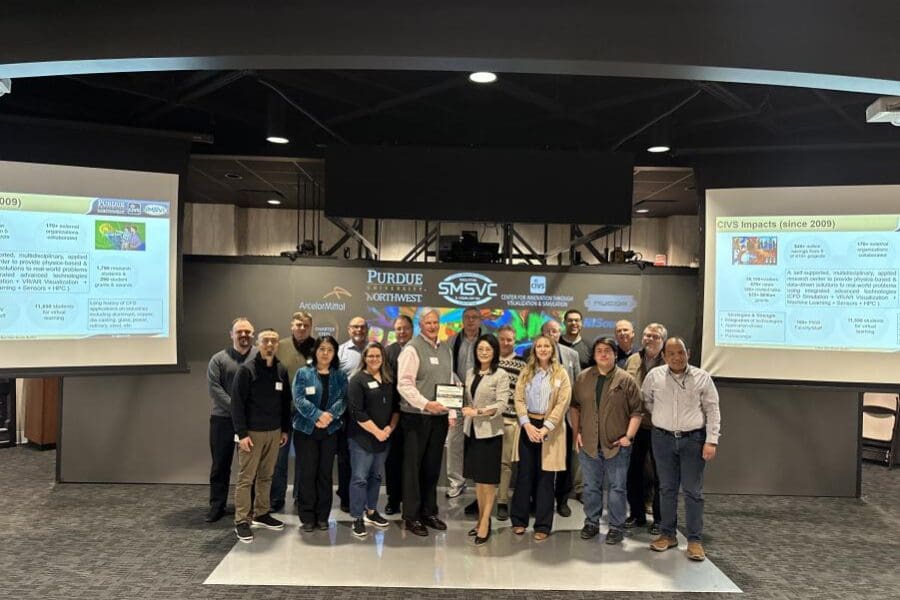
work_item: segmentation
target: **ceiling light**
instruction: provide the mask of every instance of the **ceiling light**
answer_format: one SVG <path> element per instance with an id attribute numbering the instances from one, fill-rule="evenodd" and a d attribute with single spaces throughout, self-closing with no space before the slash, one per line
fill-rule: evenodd
<path id="1" fill-rule="evenodd" d="M 234 180 L 240 180 L 244 178 L 239 174 L 234 172 L 233 172 L 226 172 L 223 177 Z"/>
<path id="2" fill-rule="evenodd" d="M 650 210 L 645 208 L 641 208 L 643 209 L 637 209 L 636 208 L 635 213 L 640 214 L 646 214 L 650 212 Z"/>
<path id="3" fill-rule="evenodd" d="M 671 151 L 671 135 L 670 126 L 668 120 L 664 119 L 652 125 L 649 136 L 649 142 L 647 148 L 647 152 L 652 153 L 665 153 Z"/>
<path id="4" fill-rule="evenodd" d="M 483 84 L 487 83 L 491 83 L 497 80 L 497 76 L 494 72 L 474 72 L 469 75 L 470 81 Z"/>
<path id="5" fill-rule="evenodd" d="M 274 94 L 270 94 L 268 101 L 268 105 L 266 127 L 266 138 L 268 142 L 276 144 L 285 144 L 289 143 L 286 124 L 286 104 L 281 98 Z"/>
<path id="6" fill-rule="evenodd" d="M 647 152 L 654 153 L 663 153 L 668 152 L 671 150 L 670 146 L 663 144 L 658 145 L 654 145 L 647 148 Z"/>
<path id="7" fill-rule="evenodd" d="M 273 198 L 267 200 L 267 203 L 274 206 L 281 205 L 281 200 Z"/>

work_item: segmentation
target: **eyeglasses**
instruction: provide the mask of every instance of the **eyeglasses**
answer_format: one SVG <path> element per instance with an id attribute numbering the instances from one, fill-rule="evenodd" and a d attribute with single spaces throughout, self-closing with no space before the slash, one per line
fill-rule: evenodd
<path id="1" fill-rule="evenodd" d="M 658 334 L 654 333 L 646 333 L 642 335 L 645 339 L 660 340 L 662 339 L 662 336 Z"/>
<path id="2" fill-rule="evenodd" d="M 259 340 L 259 344 L 264 345 L 275 345 L 280 341 L 276 338 L 262 338 L 260 339 Z"/>

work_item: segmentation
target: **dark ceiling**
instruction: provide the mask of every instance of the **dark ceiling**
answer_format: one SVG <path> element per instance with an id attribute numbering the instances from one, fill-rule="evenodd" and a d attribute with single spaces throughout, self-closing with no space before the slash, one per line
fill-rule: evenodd
<path id="1" fill-rule="evenodd" d="M 636 153 L 634 204 L 651 209 L 651 216 L 696 212 L 691 165 L 695 155 L 823 144 L 871 148 L 900 142 L 900 128 L 865 124 L 865 109 L 876 96 L 855 93 L 743 84 L 553 75 L 501 74 L 495 84 L 473 85 L 464 73 L 409 71 L 174 71 L 16 79 L 11 94 L 0 98 L 0 119 L 20 116 L 72 120 L 93 124 L 198 133 L 206 139 L 193 145 L 188 200 L 196 202 L 231 202 L 244 206 L 264 206 L 267 199 L 281 196 L 285 208 L 296 206 L 297 182 L 301 181 L 300 202 L 308 207 L 315 198 L 308 183 L 304 201 L 302 181 L 323 181 L 323 150 L 330 144 L 515 147 L 572 150 L 623 150 Z M 267 104 L 274 93 L 288 104 L 289 145 L 275 145 L 265 141 Z M 651 156 L 645 150 L 656 119 L 671 131 L 673 152 Z"/>

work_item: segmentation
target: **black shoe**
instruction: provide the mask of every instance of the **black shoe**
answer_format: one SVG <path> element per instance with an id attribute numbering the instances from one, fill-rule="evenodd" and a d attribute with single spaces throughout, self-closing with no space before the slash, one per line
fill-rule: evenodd
<path id="1" fill-rule="evenodd" d="M 300 527 L 301 531 L 308 533 L 313 532 L 315 528 L 315 523 L 311 522 L 304 522 L 306 523 L 302 523 Z"/>
<path id="2" fill-rule="evenodd" d="M 464 514 L 468 516 L 475 516 L 479 514 L 479 509 L 477 500 L 475 500 L 470 503 L 464 508 Z"/>
<path id="3" fill-rule="evenodd" d="M 648 528 L 648 532 L 652 535 L 657 535 L 655 536 L 661 535 L 661 527 L 655 522 L 650 524 Z"/>
<path id="4" fill-rule="evenodd" d="M 580 533 L 581 539 L 587 540 L 591 539 L 595 537 L 599 534 L 599 526 L 595 525 L 589 523 L 584 525 Z"/>
<path id="5" fill-rule="evenodd" d="M 473 527 L 467 532 L 467 536 L 469 537 L 473 537 L 477 536 L 477 527 Z"/>
<path id="6" fill-rule="evenodd" d="M 234 530 L 239 540 L 244 543 L 250 543 L 254 540 L 254 535 L 250 527 L 250 524 L 246 522 L 242 522 L 235 526 Z"/>
<path id="7" fill-rule="evenodd" d="M 562 517 L 569 517 L 572 513 L 571 509 L 566 501 L 557 504 L 557 513 Z"/>
<path id="8" fill-rule="evenodd" d="M 635 527 L 643 527 L 647 525 L 646 517 L 642 520 L 635 517 L 628 517 L 625 522 L 624 525 L 626 529 L 631 529 Z"/>
<path id="9" fill-rule="evenodd" d="M 428 535 L 428 530 L 422 522 L 418 520 L 409 519 L 405 519 L 404 522 L 405 529 L 415 535 L 424 537 Z"/>
<path id="10" fill-rule="evenodd" d="M 479 546 L 484 544 L 491 538 L 492 529 L 490 519 L 489 522 L 489 526 L 486 537 L 475 536 L 474 545 Z"/>
<path id="11" fill-rule="evenodd" d="M 389 521 L 379 514 L 377 510 L 374 510 L 371 514 L 365 513 L 363 517 L 364 523 L 372 525 L 382 529 L 389 527 L 390 524 Z"/>
<path id="12" fill-rule="evenodd" d="M 614 545 L 618 544 L 622 542 L 624 538 L 624 534 L 621 530 L 615 529 L 610 529 L 606 536 L 605 543 L 608 545 Z"/>
<path id="13" fill-rule="evenodd" d="M 509 510 L 507 504 L 497 504 L 497 519 L 501 521 L 505 521 L 509 519 Z"/>
<path id="14" fill-rule="evenodd" d="M 264 528 L 272 530 L 281 530 L 285 527 L 283 522 L 271 516 L 271 512 L 258 517 L 254 517 L 252 520 L 252 524 L 264 527 Z"/>
<path id="15" fill-rule="evenodd" d="M 574 499 L 578 502 L 583 504 L 583 494 L 580 492 L 579 492 L 575 494 Z"/>
<path id="16" fill-rule="evenodd" d="M 392 515 L 396 514 L 400 512 L 399 508 L 399 504 L 388 503 L 385 507 L 384 512 L 387 515 Z"/>
<path id="17" fill-rule="evenodd" d="M 218 507 L 211 507 L 205 517 L 205 522 L 210 523 L 215 522 L 221 519 L 225 514 L 225 509 Z"/>
<path id="18" fill-rule="evenodd" d="M 349 514 L 349 504 L 347 504 L 341 503 L 339 507 L 340 511 L 344 512 Z"/>
<path id="19" fill-rule="evenodd" d="M 436 516 L 431 516 L 427 517 L 423 517 L 421 521 L 425 525 L 439 531 L 445 531 L 447 527 L 446 523 L 441 520 Z"/>
<path id="20" fill-rule="evenodd" d="M 329 529 L 329 525 L 328 521 L 324 521 L 322 522 L 318 522 L 317 524 L 317 528 L 321 531 L 326 531 Z"/>
<path id="21" fill-rule="evenodd" d="M 362 538 L 367 537 L 367 531 L 364 523 L 363 518 L 354 519 L 352 527 L 352 533 L 355 537 Z"/>

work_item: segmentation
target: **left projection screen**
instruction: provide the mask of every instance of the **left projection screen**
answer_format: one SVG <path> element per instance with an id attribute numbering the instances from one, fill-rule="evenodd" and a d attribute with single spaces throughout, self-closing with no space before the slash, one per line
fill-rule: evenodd
<path id="1" fill-rule="evenodd" d="M 115 367 L 177 365 L 176 296 L 177 284 L 178 176 L 173 174 L 0 161 L 0 369 L 8 373 L 20 369 L 64 370 L 82 368 L 93 370 Z"/>

